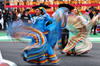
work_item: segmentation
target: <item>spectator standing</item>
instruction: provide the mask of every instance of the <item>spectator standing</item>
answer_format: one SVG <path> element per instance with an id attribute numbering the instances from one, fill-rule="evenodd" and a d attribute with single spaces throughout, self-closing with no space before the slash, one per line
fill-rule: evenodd
<path id="1" fill-rule="evenodd" d="M 6 9 L 3 13 L 4 22 L 3 26 L 4 24 L 4 29 L 2 30 L 6 30 L 7 29 L 8 21 L 9 16 L 8 18 L 9 11 L 7 10 Z"/>
<path id="2" fill-rule="evenodd" d="M 0 21 L 1 21 L 0 25 L 0 29 L 3 29 L 4 28 L 3 23 L 4 23 L 3 18 L 3 13 L 1 9 L 0 10 Z"/>
<path id="3" fill-rule="evenodd" d="M 16 13 L 16 9 L 13 10 L 15 11 L 11 10 L 9 11 L 8 18 L 8 27 L 12 25 L 13 21 L 16 21 L 17 17 Z"/>
<path id="4" fill-rule="evenodd" d="M 16 14 L 17 18 L 16 21 L 20 19 L 21 17 L 21 13 L 19 9 L 17 9 L 17 16 Z"/>
<path id="5" fill-rule="evenodd" d="M 2 10 L 0 8 L 0 21 L 2 18 Z M 4 22 L 0 23 L 0 31 L 2 28 L 2 23 Z"/>
<path id="6" fill-rule="evenodd" d="M 24 24 L 24 25 L 29 26 L 31 25 L 27 22 L 30 22 L 30 17 L 29 13 L 30 9 L 26 9 L 21 16 L 21 19 Z"/>
<path id="7" fill-rule="evenodd" d="M 90 19 L 91 19 L 98 14 L 99 10 L 95 9 L 97 8 L 91 7 L 89 9 L 89 13 Z M 92 33 L 92 30 L 94 30 L 93 35 L 98 35 L 96 33 L 96 29 L 97 25 L 95 23 L 91 29 L 91 33 L 90 34 Z"/>

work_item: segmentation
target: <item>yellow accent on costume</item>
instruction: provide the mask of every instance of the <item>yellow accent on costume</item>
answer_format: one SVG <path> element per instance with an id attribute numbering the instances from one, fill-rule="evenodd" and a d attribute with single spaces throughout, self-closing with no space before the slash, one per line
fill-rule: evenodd
<path id="1" fill-rule="evenodd" d="M 45 11 L 45 8 L 43 7 L 38 8 L 41 9 L 43 8 Z"/>

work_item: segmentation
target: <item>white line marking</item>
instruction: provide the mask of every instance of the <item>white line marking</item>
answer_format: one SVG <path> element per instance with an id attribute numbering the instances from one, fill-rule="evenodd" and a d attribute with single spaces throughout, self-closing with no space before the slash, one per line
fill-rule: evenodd
<path id="1" fill-rule="evenodd" d="M 91 39 L 99 39 L 100 41 L 100 38 L 96 38 L 98 37 L 94 38 L 88 38 Z"/>
<path id="2" fill-rule="evenodd" d="M 6 36 L 2 36 L 1 35 L 0 40 L 11 40 L 10 37 Z M 28 41 L 32 39 L 22 39 L 24 40 L 28 40 Z M 14 39 L 13 37 L 12 39 Z"/>
<path id="3" fill-rule="evenodd" d="M 1 36 L 0 38 L 0 42 L 12 42 L 12 40 L 7 36 Z M 97 42 L 95 43 L 100 42 L 100 38 L 96 37 L 91 38 L 90 36 L 89 38 L 91 42 Z M 31 42 L 31 39 L 22 39 L 22 41 L 29 42 Z M 13 37 L 13 39 L 14 39 L 14 38 Z"/>
<path id="4" fill-rule="evenodd" d="M 0 40 L 5 39 L 9 39 L 9 37 L 7 36 L 2 36 L 1 35 Z"/>
<path id="5" fill-rule="evenodd" d="M 11 39 L 7 36 L 2 36 L 1 35 L 0 40 L 7 39 Z M 100 40 L 100 38 L 96 37 L 94 38 L 89 38 L 90 40 L 95 39 L 95 40 L 98 39 Z"/>

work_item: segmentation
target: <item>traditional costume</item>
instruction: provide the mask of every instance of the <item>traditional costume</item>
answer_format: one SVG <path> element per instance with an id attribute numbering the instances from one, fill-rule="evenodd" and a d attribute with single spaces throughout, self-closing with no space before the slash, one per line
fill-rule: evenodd
<path id="1" fill-rule="evenodd" d="M 70 14 L 67 19 L 67 26 L 66 27 L 69 31 L 69 37 L 68 44 L 66 46 L 62 51 L 68 54 L 80 55 L 86 53 L 92 48 L 92 44 L 90 40 L 89 39 L 89 33 L 92 27 L 95 23 L 98 18 L 98 15 L 92 19 L 93 20 L 88 21 L 84 18 L 82 16 L 78 16 L 71 14 Z"/>
<path id="2" fill-rule="evenodd" d="M 58 40 L 57 37 L 59 34 L 59 26 L 58 28 L 59 23 L 55 22 L 54 23 L 52 18 L 50 18 L 50 17 L 46 12 L 44 15 L 38 16 L 38 17 L 35 21 L 33 25 L 33 27 L 22 26 L 24 25 L 20 22 L 16 22 L 12 25 L 15 25 L 13 26 L 8 30 L 8 34 L 12 37 L 18 40 L 21 40 L 21 38 L 25 38 L 30 39 L 32 40 L 29 45 L 22 50 L 22 56 L 25 61 L 33 64 L 40 65 L 45 65 L 47 63 L 58 64 L 59 62 L 59 60 L 56 55 L 52 47 L 56 44 L 57 40 Z M 40 7 L 43 9 L 44 6 Z M 51 23 L 52 21 L 52 24 L 47 24 L 50 23 Z"/>
<path id="3" fill-rule="evenodd" d="M 67 23 L 67 18 L 69 14 L 71 14 L 71 10 L 74 9 L 74 7 L 68 4 L 60 4 L 58 7 L 60 8 L 55 13 L 57 15 L 57 12 L 59 14 L 61 11 L 63 14 L 58 16 L 61 17 L 60 22 L 61 23 L 61 31 L 62 32 L 61 35 L 59 36 L 58 46 L 60 49 L 63 49 L 66 45 L 68 41 L 68 37 L 69 37 L 69 31 L 65 28 Z M 55 17 L 53 13 L 53 17 Z M 61 9 L 60 9 L 61 8 Z M 66 9 L 66 10 L 65 9 Z"/>

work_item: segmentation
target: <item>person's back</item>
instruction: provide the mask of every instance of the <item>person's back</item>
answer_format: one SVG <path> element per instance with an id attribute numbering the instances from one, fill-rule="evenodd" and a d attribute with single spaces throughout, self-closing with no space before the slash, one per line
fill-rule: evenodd
<path id="1" fill-rule="evenodd" d="M 12 19 L 14 22 L 17 18 L 17 16 L 15 12 L 12 12 L 12 17 L 13 15 Z"/>

